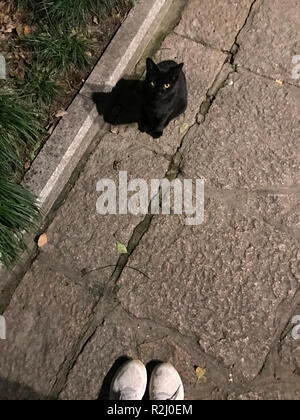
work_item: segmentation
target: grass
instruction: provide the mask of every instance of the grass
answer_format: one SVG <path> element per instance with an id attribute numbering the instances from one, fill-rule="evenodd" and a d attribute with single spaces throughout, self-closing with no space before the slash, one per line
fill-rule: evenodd
<path id="1" fill-rule="evenodd" d="M 15 184 L 4 177 L 0 175 L 0 260 L 4 265 L 8 267 L 19 258 L 22 251 L 26 248 L 23 238 L 24 232 L 29 232 L 37 227 L 37 222 L 39 219 L 39 209 L 35 199 L 32 194 L 20 186 Z"/>
<path id="2" fill-rule="evenodd" d="M 23 96 L 29 100 L 32 104 L 37 103 L 40 107 L 45 107 L 49 106 L 52 102 L 58 95 L 61 91 L 62 87 L 54 79 L 54 74 L 43 67 L 37 65 L 31 66 L 27 66 L 25 70 L 25 76 L 24 81 L 17 83 L 17 85 L 22 93 Z"/>
<path id="3" fill-rule="evenodd" d="M 25 248 L 23 237 L 23 233 L 29 231 L 35 227 L 39 216 L 39 210 L 35 199 L 32 194 L 20 186 L 15 183 L 16 179 L 22 172 L 22 162 L 29 150 L 38 140 L 43 131 L 38 119 L 39 115 L 35 110 L 14 91 L 2 87 L 0 90 L 0 260 L 5 266 L 9 267 L 13 262 L 17 260 L 21 253 Z"/>
<path id="4" fill-rule="evenodd" d="M 126 0 L 18 0 L 18 6 L 33 13 L 33 21 L 39 23 L 41 20 L 49 26 L 55 28 L 60 27 L 71 30 L 75 28 L 83 28 L 91 19 L 91 17 L 96 17 L 100 19 L 122 5 L 126 4 Z M 135 0 L 129 0 L 129 3 L 134 6 Z"/>
<path id="5" fill-rule="evenodd" d="M 14 91 L 10 89 L 6 89 L 2 87 L 0 90 L 0 174 L 4 172 L 11 173 L 12 171 L 21 170 L 23 161 L 26 156 L 26 151 L 38 141 L 43 131 L 43 129 L 39 121 L 40 114 Z"/>
<path id="6" fill-rule="evenodd" d="M 56 34 L 52 33 L 39 33 L 29 36 L 23 38 L 25 45 L 29 47 L 38 66 L 43 66 L 49 73 L 56 74 L 65 75 L 69 72 L 77 69 L 82 69 L 90 65 L 90 59 L 88 52 L 92 49 L 92 45 L 91 41 L 81 35 L 73 34 L 66 34 L 57 32 Z"/>

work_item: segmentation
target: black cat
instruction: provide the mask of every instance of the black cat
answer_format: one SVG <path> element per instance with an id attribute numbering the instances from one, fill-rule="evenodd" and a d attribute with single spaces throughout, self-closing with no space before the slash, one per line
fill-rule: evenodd
<path id="1" fill-rule="evenodd" d="M 183 70 L 184 63 L 178 65 L 175 61 L 165 61 L 157 65 L 149 57 L 147 60 L 147 73 L 143 89 L 143 103 L 142 116 L 140 126 L 140 130 L 149 134 L 154 138 L 159 138 L 163 135 L 163 131 L 170 121 L 184 113 L 187 107 L 187 90 L 186 79 Z"/>

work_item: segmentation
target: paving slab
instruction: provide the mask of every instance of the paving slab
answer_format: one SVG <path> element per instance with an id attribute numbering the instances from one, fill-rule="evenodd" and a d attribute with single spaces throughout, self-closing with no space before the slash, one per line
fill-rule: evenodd
<path id="1" fill-rule="evenodd" d="M 143 343 L 139 347 L 140 358 L 147 363 L 150 361 L 161 361 L 171 363 L 178 371 L 183 381 L 185 393 L 185 398 L 191 400 L 201 400 L 222 399 L 226 390 L 226 386 L 229 382 L 226 383 L 226 379 L 221 377 L 218 372 L 207 366 L 204 358 L 188 349 L 188 345 L 183 338 L 175 341 L 171 334 L 163 336 L 157 334 L 157 338 L 151 330 L 151 335 L 145 338 Z M 197 367 L 202 369 L 202 376 L 197 377 L 196 372 Z"/>
<path id="2" fill-rule="evenodd" d="M 217 188 L 261 189 L 271 188 L 276 186 L 288 188 L 299 185 L 300 163 L 300 148 L 299 139 L 300 135 L 299 116 L 300 99 L 297 87 L 282 86 L 271 80 L 266 79 L 241 70 L 241 72 L 231 75 L 225 88 L 220 91 L 207 116 L 204 124 L 194 128 L 189 132 L 185 142 L 189 145 L 184 155 L 183 172 L 186 176 L 203 178 L 213 186 Z"/>
<path id="3" fill-rule="evenodd" d="M 275 357 L 276 355 L 276 369 L 278 373 L 278 376 L 286 377 L 286 372 L 291 372 L 299 377 L 300 365 L 300 338 L 296 339 L 294 335 L 293 336 L 295 326 L 300 324 L 293 324 L 292 321 L 294 317 L 298 317 L 299 320 L 300 312 L 300 301 L 298 307 L 291 319 L 284 337 L 281 340 L 277 347 Z M 299 327 L 297 331 L 299 335 Z"/>
<path id="4" fill-rule="evenodd" d="M 226 51 L 230 51 L 240 30 L 243 26 L 247 18 L 253 0 L 189 0 L 181 21 L 174 32 L 198 42 Z"/>
<path id="5" fill-rule="evenodd" d="M 135 127 L 127 127 L 124 132 L 116 134 L 110 133 L 105 136 L 91 157 L 67 200 L 57 214 L 47 233 L 49 243 L 56 252 L 60 252 L 61 260 L 71 261 L 73 266 L 80 271 L 84 270 L 88 271 L 102 267 L 111 265 L 109 272 L 113 271 L 119 256 L 116 246 L 117 241 L 127 245 L 135 227 L 144 217 L 143 215 L 102 215 L 97 212 L 96 205 L 101 193 L 96 191 L 97 183 L 103 179 L 111 179 L 118 188 L 120 171 L 127 171 L 128 181 L 141 178 L 147 180 L 157 177 L 164 177 L 170 162 L 150 147 L 144 147 Z M 91 275 L 96 278 L 100 271 Z"/>
<path id="6" fill-rule="evenodd" d="M 299 284 L 300 272 L 299 268 L 300 260 L 298 242 L 283 232 L 277 231 L 252 213 L 256 206 L 250 206 L 251 202 L 241 210 L 214 199 L 208 199 L 205 205 L 205 223 L 197 227 L 186 227 L 183 220 L 178 216 L 168 217 L 162 216 L 155 219 L 146 236 L 130 259 L 129 264 L 147 275 L 147 279 L 136 272 L 130 273 L 124 272 L 120 280 L 120 289 L 118 295 L 122 306 L 137 317 L 149 319 L 176 329 L 181 333 L 186 335 L 193 334 L 198 338 L 199 344 L 206 353 L 214 356 L 232 370 L 233 377 L 240 380 L 254 379 L 259 372 L 269 351 L 277 326 L 276 319 L 285 316 L 280 307 L 282 301 L 291 302 Z"/>
<path id="7" fill-rule="evenodd" d="M 293 63 L 293 57 L 300 55 L 300 40 L 299 36 L 300 26 L 299 18 L 300 12 L 300 4 L 298 0 L 264 0 L 249 23 L 243 30 L 238 39 L 238 43 L 240 47 L 239 51 L 236 57 L 236 63 L 247 68 L 256 73 L 300 86 L 300 81 L 299 66 L 297 71 L 296 66 L 300 62 Z M 293 76 L 293 71 L 298 74 L 297 80 Z"/>
<path id="8" fill-rule="evenodd" d="M 244 401 L 272 401 L 276 400 L 280 401 L 284 400 L 289 401 L 296 401 L 300 399 L 300 393 L 296 390 L 288 390 L 284 386 L 285 390 L 280 389 L 280 388 L 276 391 L 272 391 L 265 390 L 260 393 L 256 392 L 250 392 L 246 394 L 229 394 L 228 400 L 232 400 L 237 401 L 237 400 Z M 274 385 L 271 386 L 274 387 Z"/>
<path id="9" fill-rule="evenodd" d="M 7 325 L 7 339 L 1 342 L 0 375 L 0 394 L 2 399 L 36 399 L 38 395 L 50 396 L 50 391 L 60 367 L 75 341 L 80 335 L 89 318 L 94 301 L 93 297 L 82 288 L 67 277 L 47 268 L 42 264 L 35 262 L 16 291 L 9 307 L 5 314 Z M 19 384 L 11 387 L 7 382 Z"/>
<path id="10" fill-rule="evenodd" d="M 118 326 L 107 321 L 103 327 L 99 327 L 95 334 L 86 347 L 84 353 L 80 355 L 68 378 L 67 385 L 60 395 L 60 399 L 67 400 L 95 400 L 99 397 L 103 383 L 103 380 L 111 368 L 118 358 L 125 357 L 137 358 L 136 339 L 136 330 L 122 321 Z"/>

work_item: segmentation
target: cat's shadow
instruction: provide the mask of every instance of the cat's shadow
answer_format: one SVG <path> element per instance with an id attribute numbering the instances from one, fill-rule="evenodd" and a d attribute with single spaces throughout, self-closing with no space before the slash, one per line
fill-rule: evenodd
<path id="1" fill-rule="evenodd" d="M 126 125 L 136 123 L 140 126 L 142 113 L 142 96 L 143 82 L 139 80 L 131 80 L 121 79 L 110 93 L 100 92 L 93 93 L 92 98 L 97 107 L 98 113 L 103 116 L 105 122 L 115 125 Z"/>

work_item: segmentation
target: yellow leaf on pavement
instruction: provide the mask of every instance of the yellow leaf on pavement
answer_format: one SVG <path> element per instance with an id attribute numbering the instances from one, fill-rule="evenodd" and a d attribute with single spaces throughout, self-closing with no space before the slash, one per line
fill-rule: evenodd
<path id="1" fill-rule="evenodd" d="M 181 135 L 185 135 L 188 131 L 190 126 L 188 123 L 184 123 L 180 128 L 180 133 Z"/>
<path id="2" fill-rule="evenodd" d="M 64 117 L 64 116 L 68 115 L 68 112 L 64 110 L 62 110 L 58 111 L 55 115 L 55 117 L 60 118 Z"/>
<path id="3" fill-rule="evenodd" d="M 205 375 L 206 374 L 206 370 L 205 368 L 197 367 L 196 370 L 196 374 L 198 382 L 201 381 L 206 380 Z"/>
<path id="4" fill-rule="evenodd" d="M 46 234 L 42 234 L 39 238 L 38 243 L 38 247 L 40 248 L 44 246 L 48 243 L 48 239 Z"/>
<path id="5" fill-rule="evenodd" d="M 126 254 L 128 253 L 127 249 L 125 245 L 119 242 L 117 244 L 117 249 L 120 255 L 121 254 Z"/>

